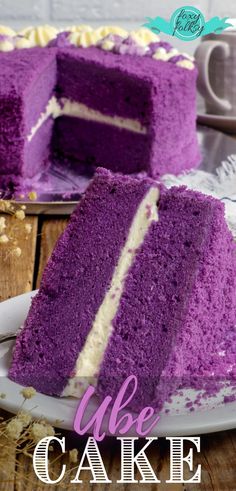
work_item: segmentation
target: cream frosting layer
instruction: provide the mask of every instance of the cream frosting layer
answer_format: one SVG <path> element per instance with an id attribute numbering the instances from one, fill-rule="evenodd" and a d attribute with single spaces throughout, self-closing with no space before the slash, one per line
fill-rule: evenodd
<path id="1" fill-rule="evenodd" d="M 157 45 L 160 41 L 159 36 L 146 27 L 142 27 L 136 30 L 129 32 L 118 26 L 104 26 L 94 29 L 87 25 L 70 26 L 65 29 L 58 29 L 53 26 L 47 25 L 32 27 L 27 27 L 26 29 L 16 32 L 6 26 L 0 25 L 0 34 L 3 38 L 0 41 L 0 51 L 11 51 L 15 49 L 21 49 L 50 46 L 52 42 L 56 42 L 58 36 L 64 37 L 65 46 L 72 45 L 85 48 L 92 46 L 96 46 L 106 51 L 113 51 L 122 55 L 127 54 L 143 56 L 148 55 L 157 60 L 168 61 L 172 60 L 176 56 L 181 55 L 185 59 L 193 61 L 186 53 L 180 53 L 175 49 L 170 50 L 163 47 L 159 47 L 155 50 L 151 49 L 152 44 Z M 193 70 L 195 66 L 194 63 L 184 63 L 177 65 L 185 69 Z"/>
<path id="2" fill-rule="evenodd" d="M 51 41 L 56 38 L 56 37 L 60 31 L 56 28 L 54 26 L 46 25 L 42 25 L 44 26 L 28 27 L 18 33 L 18 35 L 23 37 L 23 38 L 28 40 L 30 42 L 30 46 L 33 47 L 39 46 L 40 47 L 46 47 L 50 41 Z"/>
<path id="3" fill-rule="evenodd" d="M 17 33 L 11 28 L 9 26 L 1 25 L 0 26 L 0 35 L 5 36 L 13 37 L 16 36 Z"/>
<path id="4" fill-rule="evenodd" d="M 128 130 L 136 133 L 145 134 L 147 133 L 147 129 L 137 120 L 129 118 L 125 118 L 118 116 L 111 116 L 104 114 L 99 111 L 90 108 L 84 104 L 80 103 L 64 98 L 57 100 L 54 95 L 49 101 L 45 111 L 40 116 L 35 126 L 31 129 L 30 133 L 27 137 L 28 141 L 30 142 L 36 133 L 49 117 L 55 119 L 61 116 L 66 116 L 75 117 L 90 121 L 111 125 L 119 128 Z"/>
<path id="5" fill-rule="evenodd" d="M 60 101 L 61 107 L 60 116 L 66 115 L 67 116 L 76 117 L 84 119 L 101 123 L 109 124 L 117 127 L 138 133 L 145 134 L 147 131 L 145 127 L 143 127 L 139 121 L 134 119 L 129 118 L 125 118 L 118 116 L 111 116 L 104 114 L 99 111 L 90 108 L 84 104 L 69 100 L 69 99 L 62 98 Z"/>
<path id="6" fill-rule="evenodd" d="M 62 397 L 67 396 L 81 397 L 86 386 L 90 384 L 95 384 L 98 376 L 100 367 L 111 335 L 113 330 L 112 322 L 118 311 L 126 277 L 131 267 L 137 251 L 141 246 L 148 231 L 153 221 L 158 221 L 158 217 L 157 202 L 159 198 L 159 189 L 153 186 L 147 193 L 140 204 L 134 217 L 132 222 L 126 242 L 121 252 L 119 260 L 114 272 L 110 286 L 98 311 L 83 348 L 78 357 L 73 375 L 69 380 L 67 385 L 62 393 Z"/>

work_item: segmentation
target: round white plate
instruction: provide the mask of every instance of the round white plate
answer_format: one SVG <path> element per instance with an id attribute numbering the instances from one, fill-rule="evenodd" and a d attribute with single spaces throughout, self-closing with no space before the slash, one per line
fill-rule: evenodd
<path id="1" fill-rule="evenodd" d="M 223 404 L 223 397 L 228 391 L 224 391 L 216 398 L 211 398 L 205 401 L 202 406 L 197 408 L 192 412 L 186 408 L 186 397 L 194 401 L 196 398 L 197 392 L 190 390 L 179 394 L 173 398 L 171 403 L 166 404 L 164 409 L 160 415 L 160 420 L 150 434 L 157 436 L 181 436 L 199 434 L 230 429 L 236 427 L 236 402 Z M 79 401 L 71 398 L 62 398 L 52 397 L 37 393 L 33 398 L 24 402 L 24 410 L 30 410 L 34 418 L 37 419 L 42 417 L 47 419 L 50 423 L 60 428 L 69 430 L 73 429 L 73 422 Z M 0 393 L 5 395 L 4 399 L 0 398 L 0 407 L 16 414 L 22 406 L 23 398 L 21 394 L 22 387 L 8 379 L 7 375 L 11 357 L 11 352 L 15 341 L 8 341 L 0 344 Z M 0 335 L 15 332 L 22 324 L 27 314 L 32 298 L 37 292 L 30 292 L 6 301 L 0 304 Z M 89 414 L 92 414 L 97 406 L 97 400 L 95 397 L 90 406 L 86 415 L 86 421 L 89 417 Z M 108 429 L 108 416 L 103 425 L 103 431 Z M 135 430 L 131 430 L 128 435 L 135 436 Z M 168 413 L 164 412 L 168 409 Z"/>
<path id="2" fill-rule="evenodd" d="M 228 115 L 223 115 L 211 114 L 207 113 L 204 101 L 200 96 L 198 96 L 197 113 L 197 122 L 200 124 L 212 127 L 213 128 L 221 130 L 229 133 L 236 134 L 236 116 Z"/>

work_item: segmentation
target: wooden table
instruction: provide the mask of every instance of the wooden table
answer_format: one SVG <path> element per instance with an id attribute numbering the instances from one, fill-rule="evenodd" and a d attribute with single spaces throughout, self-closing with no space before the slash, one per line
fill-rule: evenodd
<path id="1" fill-rule="evenodd" d="M 202 484 L 166 484 L 165 482 L 169 477 L 169 443 L 162 439 L 150 449 L 149 458 L 158 477 L 163 483 L 157 485 L 131 484 L 126 485 L 116 484 L 120 471 L 120 448 L 119 441 L 108 439 L 100 447 L 109 477 L 114 483 L 110 485 L 95 485 L 89 484 L 90 475 L 87 471 L 82 476 L 85 482 L 79 485 L 67 484 L 65 489 L 61 484 L 52 486 L 40 483 L 34 473 L 31 459 L 22 454 L 17 463 L 14 448 L 10 449 L 8 464 L 4 469 L 0 469 L 0 491 L 30 491 L 54 489 L 81 490 L 94 490 L 101 491 L 110 489 L 120 491 L 140 491 L 144 490 L 157 491 L 165 490 L 182 491 L 236 491 L 236 430 L 201 436 L 201 453 L 193 457 L 195 465 L 202 463 Z M 7 246 L 0 246 L 0 301 L 4 300 L 31 290 L 38 287 L 45 264 L 58 237 L 66 225 L 66 219 L 60 217 L 48 218 L 32 216 L 24 221 L 32 225 L 32 232 L 27 237 L 24 231 L 24 227 L 19 226 L 14 217 L 7 218 L 7 222 L 22 251 L 21 258 L 16 258 L 7 252 Z M 86 440 L 66 434 L 66 442 L 72 448 L 77 447 L 81 456 Z M 9 445 L 6 440 L 0 437 L 0 453 L 4 445 Z M 54 466 L 55 473 L 60 474 L 60 468 L 57 461 Z M 0 410 L 0 416 L 9 417 L 6 413 Z M 26 468 L 28 477 L 26 480 Z M 16 468 L 18 473 L 14 474 Z"/>

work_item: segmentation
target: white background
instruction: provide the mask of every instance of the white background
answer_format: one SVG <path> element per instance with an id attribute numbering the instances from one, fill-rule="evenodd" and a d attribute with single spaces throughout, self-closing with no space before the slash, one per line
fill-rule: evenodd
<path id="1" fill-rule="evenodd" d="M 128 28 L 138 28 L 144 21 L 146 16 L 154 17 L 161 16 L 168 19 L 175 9 L 183 5 L 193 5 L 199 8 L 207 18 L 217 15 L 222 17 L 227 16 L 232 17 L 236 17 L 236 0 L 195 0 L 197 1 L 185 0 L 104 0 L 100 2 L 97 0 L 0 0 L 0 24 L 6 24 L 15 28 L 19 28 L 31 25 L 50 23 L 62 27 L 74 24 L 83 23 L 89 24 L 93 26 L 97 26 L 105 24 L 118 24 Z M 186 50 L 186 43 L 180 42 L 172 38 L 173 44 L 177 44 L 181 48 Z M 188 44 L 189 51 L 193 51 L 195 43 Z"/>

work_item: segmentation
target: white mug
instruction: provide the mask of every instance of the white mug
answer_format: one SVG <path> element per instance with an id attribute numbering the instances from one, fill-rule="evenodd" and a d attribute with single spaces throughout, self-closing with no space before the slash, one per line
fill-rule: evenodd
<path id="1" fill-rule="evenodd" d="M 202 38 L 202 40 L 195 53 L 196 63 L 199 71 L 198 82 L 198 89 L 205 100 L 207 112 L 211 114 L 228 115 L 236 115 L 236 30 L 227 30 L 219 34 L 210 34 Z"/>

